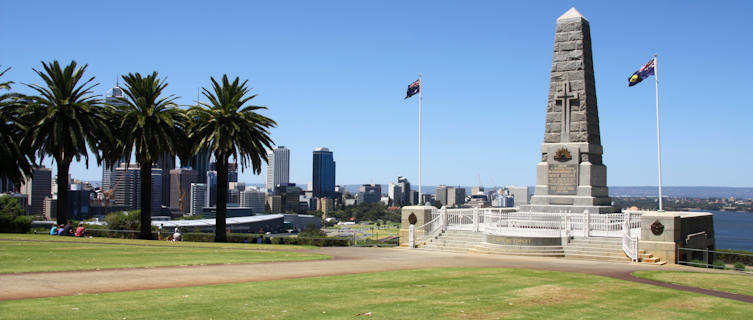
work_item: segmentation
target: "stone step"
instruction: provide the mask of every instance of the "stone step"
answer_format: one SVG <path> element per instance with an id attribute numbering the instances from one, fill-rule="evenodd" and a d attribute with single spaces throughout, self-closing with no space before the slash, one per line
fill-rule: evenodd
<path id="1" fill-rule="evenodd" d="M 437 238 L 453 240 L 466 241 L 481 241 L 482 238 L 480 237 L 474 237 L 456 236 L 450 236 L 442 235 Z"/>
<path id="2" fill-rule="evenodd" d="M 623 258 L 627 256 L 622 252 L 605 252 L 583 251 L 579 251 L 569 250 L 565 249 L 564 252 L 566 256 L 591 256 L 610 257 Z"/>
<path id="3" fill-rule="evenodd" d="M 426 250 L 431 251 L 453 252 L 461 253 L 465 253 L 469 251 L 467 248 L 457 248 L 437 247 L 419 247 L 418 249 Z"/>
<path id="4" fill-rule="evenodd" d="M 569 259 L 590 260 L 608 261 L 621 262 L 629 262 L 630 259 L 623 255 L 622 257 L 602 256 L 598 255 L 576 254 L 567 254 L 566 252 L 565 258 Z"/>
<path id="5" fill-rule="evenodd" d="M 485 254 L 498 254 L 509 255 L 532 256 L 557 257 L 564 257 L 564 253 L 560 252 L 531 251 L 515 250 L 496 250 L 488 248 L 473 248 L 469 250 L 469 252 Z"/>
<path id="6" fill-rule="evenodd" d="M 573 244 L 569 244 L 564 246 L 564 247 L 571 248 L 577 248 L 585 250 L 604 250 L 621 251 L 623 250 L 622 246 L 595 246 L 591 245 Z"/>
<path id="7" fill-rule="evenodd" d="M 660 259 L 656 257 L 651 257 L 649 258 L 641 258 L 641 262 L 648 263 L 658 263 Z"/>

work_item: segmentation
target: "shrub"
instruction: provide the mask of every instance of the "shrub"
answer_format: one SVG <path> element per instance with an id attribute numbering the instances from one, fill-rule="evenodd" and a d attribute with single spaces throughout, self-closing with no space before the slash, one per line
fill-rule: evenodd
<path id="1" fill-rule="evenodd" d="M 694 267 L 705 268 L 707 267 L 705 262 L 701 260 L 692 260 L 686 264 Z"/>
<path id="2" fill-rule="evenodd" d="M 712 268 L 717 269 L 725 269 L 726 265 L 724 261 L 721 260 L 717 260 L 713 262 Z"/>
<path id="3" fill-rule="evenodd" d="M 745 271 L 746 269 L 746 265 L 742 262 L 736 262 L 734 265 L 734 269 L 738 271 Z"/>

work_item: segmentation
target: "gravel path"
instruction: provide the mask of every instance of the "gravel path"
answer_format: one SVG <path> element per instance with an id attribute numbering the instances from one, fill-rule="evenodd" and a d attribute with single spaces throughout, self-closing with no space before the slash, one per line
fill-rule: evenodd
<path id="1" fill-rule="evenodd" d="M 400 248 L 376 248 L 330 247 L 306 251 L 333 256 L 331 260 L 298 261 L 259 263 L 124 269 L 13 274 L 0 274 L 0 300 L 22 299 L 137 290 L 152 289 L 288 279 L 434 267 L 487 267 L 520 268 L 583 273 L 610 277 L 753 303 L 753 296 L 742 295 L 669 284 L 634 277 L 629 273 L 640 270 L 670 270 L 697 271 L 701 269 L 678 266 L 657 266 L 645 264 L 591 261 L 556 258 L 512 256 L 438 252 Z"/>

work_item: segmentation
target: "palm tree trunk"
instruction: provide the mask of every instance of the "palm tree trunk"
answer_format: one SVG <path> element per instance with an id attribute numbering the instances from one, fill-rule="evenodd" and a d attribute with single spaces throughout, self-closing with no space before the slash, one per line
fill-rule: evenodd
<path id="1" fill-rule="evenodd" d="M 153 239 L 151 231 L 151 210 L 152 190 L 151 175 L 152 163 L 151 160 L 140 163 L 140 193 L 141 204 L 140 221 L 140 238 L 149 240 Z"/>
<path id="2" fill-rule="evenodd" d="M 57 225 L 66 224 L 69 218 L 67 214 L 68 204 L 68 196 L 69 184 L 68 177 L 71 160 L 67 159 L 56 159 L 57 167 L 57 193 L 58 195 L 56 203 L 56 213 Z"/>
<path id="3" fill-rule="evenodd" d="M 228 181 L 228 156 L 224 155 L 216 155 L 217 161 L 216 169 L 217 171 L 217 189 L 216 212 L 216 231 L 215 242 L 227 242 L 226 228 Z"/>

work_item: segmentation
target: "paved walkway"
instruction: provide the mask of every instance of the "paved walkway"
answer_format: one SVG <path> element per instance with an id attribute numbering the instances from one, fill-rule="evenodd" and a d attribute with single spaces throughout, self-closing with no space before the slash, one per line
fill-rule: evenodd
<path id="1" fill-rule="evenodd" d="M 21 299 L 151 289 L 287 279 L 436 267 L 491 267 L 520 268 L 585 273 L 605 276 L 705 294 L 753 303 L 753 297 L 669 284 L 632 277 L 631 272 L 641 270 L 673 270 L 696 271 L 700 269 L 678 266 L 657 266 L 645 264 L 577 260 L 554 258 L 438 252 L 400 248 L 374 248 L 330 247 L 308 251 L 333 256 L 331 260 L 300 261 L 199 266 L 144 268 L 86 271 L 48 272 L 0 275 L 0 300 Z"/>

